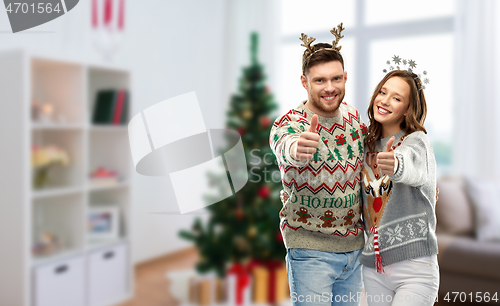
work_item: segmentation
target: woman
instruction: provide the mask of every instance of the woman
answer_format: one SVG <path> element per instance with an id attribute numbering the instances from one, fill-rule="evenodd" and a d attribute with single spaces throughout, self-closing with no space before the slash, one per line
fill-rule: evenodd
<path id="1" fill-rule="evenodd" d="M 433 305 L 439 286 L 439 270 L 436 256 L 438 252 L 435 230 L 436 224 L 435 210 L 436 194 L 436 165 L 433 151 L 424 126 L 427 108 L 422 82 L 416 74 L 403 70 L 392 70 L 377 85 L 371 99 L 368 114 L 370 124 L 365 146 L 364 168 L 362 172 L 364 221 L 367 238 L 360 260 L 363 265 L 363 277 L 368 305 Z M 287 201 L 285 194 L 282 200 Z"/>

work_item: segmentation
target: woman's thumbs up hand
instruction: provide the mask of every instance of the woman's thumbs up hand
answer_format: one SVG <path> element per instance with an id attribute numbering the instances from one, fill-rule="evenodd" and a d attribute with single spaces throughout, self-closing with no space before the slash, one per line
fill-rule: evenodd
<path id="1" fill-rule="evenodd" d="M 395 140 L 394 136 L 389 139 L 389 140 L 386 146 L 386 148 L 385 152 L 381 152 L 377 154 L 377 163 L 382 174 L 385 175 L 393 175 L 395 172 L 395 166 L 396 160 L 392 146 Z"/>

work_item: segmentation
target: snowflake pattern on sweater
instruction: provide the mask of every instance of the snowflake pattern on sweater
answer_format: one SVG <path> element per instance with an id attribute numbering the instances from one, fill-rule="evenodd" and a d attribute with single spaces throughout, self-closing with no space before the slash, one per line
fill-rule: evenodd
<path id="1" fill-rule="evenodd" d="M 382 175 L 376 161 L 376 154 L 384 149 L 389 139 L 393 136 L 399 140 L 406 132 L 401 131 L 377 141 L 376 152 L 366 152 L 362 174 L 363 204 L 365 228 L 367 233 L 367 240 L 363 251 L 360 257 L 360 262 L 367 267 L 375 267 L 376 250 L 375 245 L 375 236 L 371 229 L 377 227 L 379 250 L 383 266 L 388 265 L 408 259 L 437 254 L 438 250 L 435 232 L 436 223 L 435 208 L 436 167 L 432 147 L 426 135 L 422 132 L 415 132 L 408 135 L 393 152 L 398 160 L 398 167 L 394 175 Z"/>

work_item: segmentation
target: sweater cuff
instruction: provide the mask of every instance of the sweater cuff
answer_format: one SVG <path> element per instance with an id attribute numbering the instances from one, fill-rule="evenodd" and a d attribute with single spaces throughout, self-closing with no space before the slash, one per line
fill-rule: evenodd
<path id="1" fill-rule="evenodd" d="M 297 160 L 292 157 L 291 150 L 293 144 L 297 142 L 299 138 L 299 136 L 292 136 L 286 141 L 284 151 L 286 159 L 287 159 L 292 166 L 297 167 L 302 167 L 308 164 L 308 161 L 298 160 Z"/>
<path id="2" fill-rule="evenodd" d="M 403 157 L 401 154 L 394 152 L 396 160 L 396 166 L 397 168 L 395 172 L 391 177 L 391 180 L 398 181 L 402 178 L 404 165 L 403 158 Z"/>

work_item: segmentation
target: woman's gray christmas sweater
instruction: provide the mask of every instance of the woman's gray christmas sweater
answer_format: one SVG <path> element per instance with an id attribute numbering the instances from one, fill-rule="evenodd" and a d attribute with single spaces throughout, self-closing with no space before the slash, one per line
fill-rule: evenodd
<path id="1" fill-rule="evenodd" d="M 407 135 L 400 145 L 393 150 L 398 161 L 398 168 L 394 175 L 382 175 L 376 163 L 376 154 L 366 153 L 362 174 L 363 204 L 365 231 L 368 237 L 360 259 L 361 264 L 375 269 L 374 235 L 373 229 L 377 229 L 378 233 L 379 247 L 383 266 L 385 266 L 408 259 L 437 254 L 438 250 L 435 232 L 436 226 L 435 206 L 436 200 L 436 164 L 431 144 L 425 133 L 418 131 Z M 398 144 L 405 132 L 401 131 L 377 141 L 376 152 L 383 152 L 390 137 L 395 136 L 394 144 Z"/>

